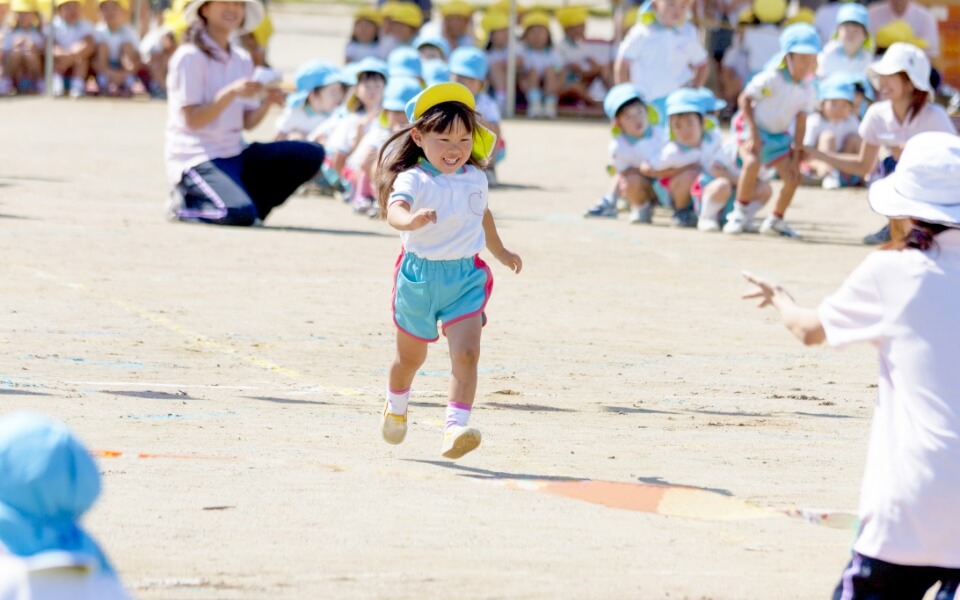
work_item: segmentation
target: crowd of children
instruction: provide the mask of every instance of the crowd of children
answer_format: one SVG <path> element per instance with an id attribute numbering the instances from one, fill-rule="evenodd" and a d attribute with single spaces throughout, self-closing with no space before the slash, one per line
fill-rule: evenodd
<path id="1" fill-rule="evenodd" d="M 853 1 L 830 9 L 835 16 L 830 39 L 824 44 L 808 13 L 789 17 L 786 0 L 755 0 L 739 14 L 739 29 L 718 68 L 716 81 L 720 97 L 703 87 L 709 60 L 691 21 L 691 4 L 683 0 L 653 0 L 641 7 L 639 18 L 618 48 L 613 73 L 617 84 L 608 93 L 603 106 L 614 130 L 609 155 L 615 182 L 597 204 L 585 212 L 587 217 L 616 217 L 621 208 L 629 208 L 631 223 L 651 223 L 655 205 L 662 204 L 672 211 L 671 225 L 736 234 L 753 231 L 791 238 L 801 237 L 784 218 L 801 183 L 831 189 L 873 182 L 891 173 L 904 143 L 915 134 L 927 131 L 957 132 L 943 108 L 933 102 L 937 75 L 932 72 L 926 45 L 902 19 L 887 23 L 871 36 L 871 16 L 866 7 Z M 724 142 L 716 125 L 720 115 L 731 119 L 729 140 Z M 890 227 L 865 238 L 868 245 L 890 240 Z M 772 198 L 772 208 L 759 225 L 754 222 L 761 208 Z M 780 182 L 775 196 L 770 181 L 775 178 Z"/>

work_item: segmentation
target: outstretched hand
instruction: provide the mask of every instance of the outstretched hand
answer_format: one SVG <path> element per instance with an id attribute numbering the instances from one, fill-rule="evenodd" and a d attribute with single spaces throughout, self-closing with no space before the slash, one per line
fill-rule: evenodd
<path id="1" fill-rule="evenodd" d="M 412 230 L 418 229 L 430 223 L 437 223 L 437 212 L 433 209 L 423 208 L 410 215 L 409 229 Z"/>
<path id="2" fill-rule="evenodd" d="M 758 276 L 748 271 L 743 271 L 742 276 L 749 282 L 755 286 L 755 288 L 743 294 L 741 299 L 759 299 L 758 307 L 763 308 L 773 303 L 774 296 L 778 294 L 785 294 L 790 295 L 778 284 Z"/>
<path id="3" fill-rule="evenodd" d="M 519 274 L 522 269 L 522 258 L 517 254 L 504 248 L 496 257 L 499 262 L 505 266 L 511 269 L 514 273 Z"/>

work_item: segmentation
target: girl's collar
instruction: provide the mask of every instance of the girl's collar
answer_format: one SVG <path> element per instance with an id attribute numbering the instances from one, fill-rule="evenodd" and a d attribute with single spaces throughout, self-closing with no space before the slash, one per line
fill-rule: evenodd
<path id="1" fill-rule="evenodd" d="M 421 156 L 418 160 L 418 167 L 433 177 L 445 175 L 441 171 L 426 159 L 425 157 Z M 457 173 L 462 173 L 466 171 L 466 164 L 455 172 Z"/>
<path id="2" fill-rule="evenodd" d="M 225 49 L 217 42 L 213 38 L 205 28 L 200 31 L 200 36 L 209 50 L 212 57 L 219 62 L 227 62 L 230 57 L 230 49 Z"/>
<path id="3" fill-rule="evenodd" d="M 624 132 L 621 133 L 627 141 L 631 144 L 635 144 L 642 140 L 649 139 L 652 134 L 652 127 L 648 126 L 644 131 L 639 137 L 633 136 Z"/>

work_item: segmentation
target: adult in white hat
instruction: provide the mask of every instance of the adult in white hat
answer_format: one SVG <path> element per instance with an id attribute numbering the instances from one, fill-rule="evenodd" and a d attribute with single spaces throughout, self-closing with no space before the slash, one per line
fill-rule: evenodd
<path id="1" fill-rule="evenodd" d="M 167 217 L 176 220 L 228 225 L 252 225 L 260 222 L 304 183 L 319 173 L 324 157 L 324 148 L 314 143 L 288 141 L 245 145 L 241 131 L 258 126 L 272 105 L 283 105 L 285 95 L 261 73 L 256 72 L 250 54 L 230 42 L 235 35 L 253 31 L 264 17 L 264 8 L 258 0 L 192 0 L 183 13 L 189 25 L 184 41 L 171 58 L 167 77 L 168 117 L 166 132 L 166 160 L 168 177 L 174 189 Z"/>
<path id="2" fill-rule="evenodd" d="M 843 173 L 864 177 L 873 173 L 876 178 L 882 178 L 895 169 L 903 147 L 910 138 L 924 132 L 943 132 L 957 134 L 956 130 L 943 108 L 931 101 L 933 95 L 930 83 L 930 62 L 926 55 L 913 45 L 902 43 L 891 44 L 882 59 L 868 68 L 868 74 L 881 99 L 868 108 L 859 126 L 859 135 L 863 141 L 858 155 L 821 151 L 812 147 L 805 147 L 804 152 L 808 158 L 824 161 Z M 890 228 L 886 228 L 865 238 L 867 244 L 885 243 L 891 239 Z M 894 234 L 901 234 L 894 225 Z M 879 160 L 880 168 L 875 172 Z"/>
<path id="3" fill-rule="evenodd" d="M 757 287 L 743 297 L 760 299 L 760 306 L 776 306 L 786 327 L 806 344 L 826 343 L 837 348 L 862 342 L 876 346 L 880 363 L 878 392 L 859 507 L 861 527 L 853 547 L 853 555 L 833 596 L 847 600 L 874 598 L 920 598 L 939 581 L 943 598 L 952 597 L 960 581 L 960 533 L 957 517 L 960 495 L 960 318 L 957 301 L 960 292 L 960 138 L 949 133 L 920 133 L 905 144 L 896 172 L 869 188 L 869 202 L 875 211 L 887 217 L 908 219 L 911 227 L 908 237 L 869 255 L 834 294 L 826 298 L 816 310 L 799 307 L 783 287 L 749 273 L 743 275 Z"/>

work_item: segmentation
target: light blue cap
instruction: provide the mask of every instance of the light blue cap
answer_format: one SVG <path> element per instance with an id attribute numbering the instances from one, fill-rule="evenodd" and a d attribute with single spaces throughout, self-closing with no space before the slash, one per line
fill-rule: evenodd
<path id="1" fill-rule="evenodd" d="M 363 73 L 374 73 L 379 74 L 385 78 L 388 78 L 388 73 L 389 71 L 387 63 L 379 59 L 372 57 L 366 57 L 350 66 L 351 70 L 356 77 Z"/>
<path id="2" fill-rule="evenodd" d="M 427 86 L 433 85 L 439 83 L 450 82 L 451 69 L 445 61 L 437 59 L 422 61 L 423 78 Z"/>
<path id="3" fill-rule="evenodd" d="M 637 100 L 642 102 L 642 98 L 637 90 L 629 83 L 623 83 L 614 86 L 609 90 L 604 99 L 603 104 L 604 111 L 609 120 L 613 120 L 621 107 L 630 102 Z"/>
<path id="4" fill-rule="evenodd" d="M 780 48 L 783 53 L 805 54 L 817 54 L 821 51 L 822 47 L 819 35 L 815 27 L 806 23 L 795 23 L 784 29 L 779 38 Z"/>
<path id="5" fill-rule="evenodd" d="M 408 77 L 397 77 L 391 79 L 384 89 L 384 97 L 382 105 L 383 109 L 393 111 L 404 112 L 408 102 L 415 97 L 424 89 L 419 79 Z"/>
<path id="6" fill-rule="evenodd" d="M 294 78 L 296 89 L 301 92 L 308 92 L 320 87 L 335 83 L 342 83 L 342 77 L 339 68 L 325 61 L 316 60 L 303 64 L 294 74 Z"/>
<path id="7" fill-rule="evenodd" d="M 447 41 L 443 37 L 436 35 L 420 35 L 414 41 L 413 46 L 418 50 L 423 46 L 434 46 L 440 50 L 444 58 L 448 58 L 450 55 L 450 47 Z"/>
<path id="8" fill-rule="evenodd" d="M 77 438 L 61 423 L 31 413 L 11 413 L 0 418 L 0 546 L 16 556 L 36 558 L 38 562 L 92 568 L 113 574 L 112 566 L 95 541 L 77 522 L 93 505 L 102 490 L 99 470 L 91 455 Z"/>
<path id="9" fill-rule="evenodd" d="M 819 82 L 818 89 L 818 99 L 825 100 L 841 99 L 853 102 L 855 95 L 855 86 L 849 79 L 842 77 L 831 77 Z"/>
<path id="10" fill-rule="evenodd" d="M 847 74 L 838 76 L 844 78 L 854 87 L 855 91 L 861 91 L 868 100 L 872 102 L 875 100 L 875 94 L 873 88 L 865 74 Z"/>
<path id="11" fill-rule="evenodd" d="M 838 10 L 836 23 L 838 27 L 842 24 L 848 22 L 858 23 L 866 29 L 868 28 L 868 11 L 866 7 L 856 2 L 844 3 Z"/>
<path id="12" fill-rule="evenodd" d="M 717 97 L 711 89 L 706 87 L 702 87 L 694 90 L 701 98 L 704 112 L 714 112 L 722 110 L 728 106 L 726 101 Z"/>
<path id="13" fill-rule="evenodd" d="M 387 58 L 387 69 L 391 77 L 422 77 L 422 63 L 418 52 L 414 48 L 407 46 L 402 46 L 391 51 Z"/>
<path id="14" fill-rule="evenodd" d="M 485 80 L 489 70 L 489 64 L 485 53 L 480 48 L 465 46 L 455 49 L 450 57 L 449 63 L 451 73 L 459 76 L 480 80 Z"/>
<path id="15" fill-rule="evenodd" d="M 680 88 L 667 96 L 666 103 L 666 113 L 668 116 L 687 113 L 696 113 L 702 115 L 706 113 L 704 95 L 697 90 L 686 88 Z"/>

